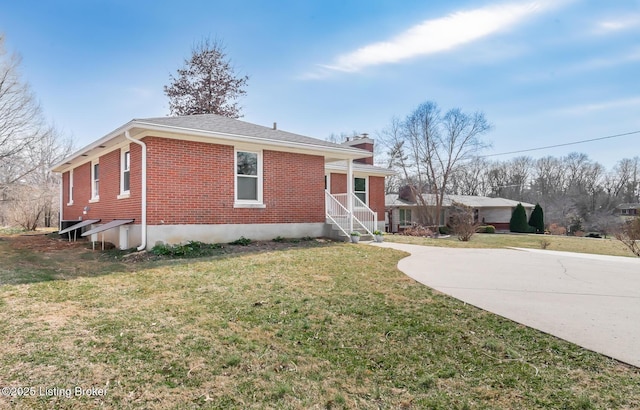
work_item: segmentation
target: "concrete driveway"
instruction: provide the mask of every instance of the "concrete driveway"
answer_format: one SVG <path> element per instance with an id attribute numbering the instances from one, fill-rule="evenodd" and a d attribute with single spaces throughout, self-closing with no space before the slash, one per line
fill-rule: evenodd
<path id="1" fill-rule="evenodd" d="M 398 268 L 412 278 L 441 292 L 486 310 L 635 366 L 640 368 L 640 259 L 528 249 L 462 249 L 429 247 L 384 242 L 376 245 L 405 251 L 412 254 L 398 263 Z"/>

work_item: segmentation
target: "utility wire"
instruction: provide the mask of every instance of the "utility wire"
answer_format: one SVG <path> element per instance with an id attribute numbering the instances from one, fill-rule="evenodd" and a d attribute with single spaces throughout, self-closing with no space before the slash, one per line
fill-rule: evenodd
<path id="1" fill-rule="evenodd" d="M 482 158 L 498 156 L 529 152 L 547 149 L 567 146 L 581 144 L 596 141 L 615 138 L 636 134 L 640 133 L 640 130 L 630 132 L 590 139 L 566 143 L 547 146 L 514 151 L 501 153 L 484 155 L 479 157 Z"/>

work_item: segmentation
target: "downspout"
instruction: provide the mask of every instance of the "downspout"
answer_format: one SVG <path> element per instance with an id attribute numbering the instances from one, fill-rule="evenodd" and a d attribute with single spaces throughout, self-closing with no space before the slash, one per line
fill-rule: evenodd
<path id="1" fill-rule="evenodd" d="M 130 141 L 141 146 L 142 150 L 141 178 L 142 182 L 141 195 L 142 196 L 141 203 L 141 232 L 142 244 L 136 249 L 139 251 L 146 249 L 147 243 L 147 147 L 145 143 L 139 140 L 132 138 L 127 130 L 124 134 L 125 138 Z"/>
<path id="2" fill-rule="evenodd" d="M 63 179 L 63 174 L 61 174 L 60 178 L 60 182 L 59 209 L 59 231 L 62 230 L 63 210 L 64 210 L 63 205 L 64 186 Z M 70 179 L 69 182 L 70 184 Z"/>

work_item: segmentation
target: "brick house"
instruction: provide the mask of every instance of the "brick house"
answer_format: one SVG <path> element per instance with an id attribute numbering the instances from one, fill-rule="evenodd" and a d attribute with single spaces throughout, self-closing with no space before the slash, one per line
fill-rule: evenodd
<path id="1" fill-rule="evenodd" d="M 535 205 L 529 203 L 502 198 L 462 195 L 445 195 L 439 224 L 444 225 L 448 224 L 451 208 L 455 202 L 472 208 L 475 222 L 485 225 L 492 225 L 499 231 L 509 231 L 509 224 L 513 211 L 518 203 L 522 204 L 529 219 Z M 388 194 L 385 199 L 387 211 L 386 218 L 386 229 L 390 232 L 400 232 L 406 228 L 418 223 L 418 205 L 410 190 L 401 189 L 399 194 Z M 425 201 L 435 207 L 435 197 L 431 194 L 424 194 Z"/>
<path id="2" fill-rule="evenodd" d="M 630 219 L 640 215 L 640 203 L 622 203 L 616 207 L 615 213 L 619 216 L 625 219 Z"/>
<path id="3" fill-rule="evenodd" d="M 367 234 L 376 229 L 384 229 L 384 180 L 390 171 L 372 165 L 373 140 L 365 138 L 337 144 L 275 129 L 215 115 L 135 119 L 73 154 L 54 167 L 53 171 L 62 174 L 61 201 L 61 232 L 81 232 L 95 241 L 104 240 L 124 249 L 133 247 L 150 248 L 159 242 L 173 244 L 194 240 L 209 242 L 229 242 L 242 236 L 256 240 L 265 240 L 277 237 L 332 236 L 345 237 L 355 229 Z"/>

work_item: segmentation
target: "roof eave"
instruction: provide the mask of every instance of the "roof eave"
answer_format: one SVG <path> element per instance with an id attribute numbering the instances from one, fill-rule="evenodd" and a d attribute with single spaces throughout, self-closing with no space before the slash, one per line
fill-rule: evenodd
<path id="1" fill-rule="evenodd" d="M 71 162 L 93 150 L 99 148 L 109 141 L 121 135 L 125 132 L 134 128 L 139 128 L 143 130 L 174 133 L 202 137 L 215 137 L 232 142 L 250 143 L 275 147 L 284 148 L 309 149 L 338 160 L 357 159 L 371 157 L 374 153 L 358 148 L 337 146 L 333 147 L 296 142 L 289 142 L 271 139 L 234 134 L 193 129 L 181 127 L 159 125 L 134 119 L 94 142 L 73 153 L 51 168 L 52 172 L 62 172 L 67 169 Z"/>
<path id="2" fill-rule="evenodd" d="M 132 123 L 135 121 L 130 121 L 108 134 L 96 141 L 80 149 L 73 153 L 51 168 L 51 172 L 61 172 L 69 166 L 72 161 L 85 154 L 100 147 L 109 141 L 125 133 L 124 132 L 133 128 Z"/>
<path id="3" fill-rule="evenodd" d="M 358 148 L 337 146 L 335 147 L 328 147 L 321 145 L 317 145 L 297 142 L 283 141 L 273 139 L 210 131 L 194 129 L 182 127 L 159 125 L 138 120 L 135 120 L 131 122 L 146 130 L 154 131 L 175 132 L 179 134 L 198 136 L 210 137 L 214 136 L 223 137 L 222 139 L 242 143 L 253 143 L 261 145 L 265 144 L 284 148 L 288 147 L 306 149 L 310 148 L 317 151 L 334 154 L 342 159 L 355 159 L 371 157 L 374 153 Z"/>

